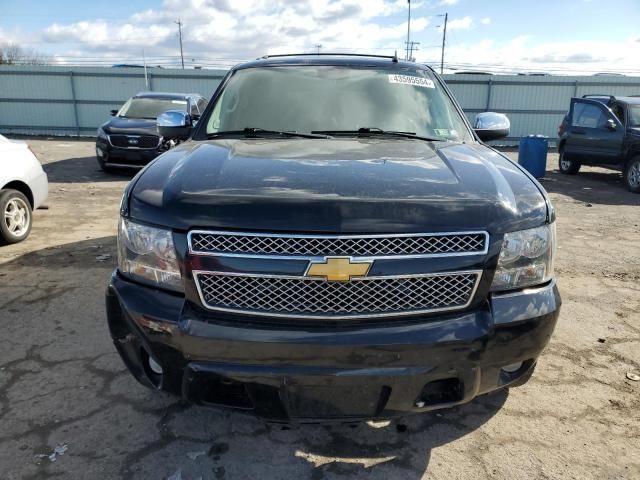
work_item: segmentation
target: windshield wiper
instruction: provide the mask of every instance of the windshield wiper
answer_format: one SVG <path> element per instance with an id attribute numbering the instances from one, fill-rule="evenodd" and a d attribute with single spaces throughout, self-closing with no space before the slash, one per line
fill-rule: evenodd
<path id="1" fill-rule="evenodd" d="M 270 130 L 257 127 L 245 127 L 244 129 L 240 130 L 221 131 L 208 134 L 207 139 L 215 138 L 227 136 L 236 136 L 257 137 L 274 135 L 272 136 L 290 137 L 313 138 L 330 138 L 328 134 L 312 133 L 305 133 L 293 131 L 286 131 Z"/>
<path id="2" fill-rule="evenodd" d="M 435 137 L 430 137 L 418 135 L 414 132 L 393 131 L 385 130 L 375 127 L 364 127 L 357 130 L 337 130 L 315 131 L 310 132 L 314 134 L 339 135 L 367 136 L 372 135 L 391 136 L 409 138 L 427 141 L 447 141 L 443 139 Z"/>

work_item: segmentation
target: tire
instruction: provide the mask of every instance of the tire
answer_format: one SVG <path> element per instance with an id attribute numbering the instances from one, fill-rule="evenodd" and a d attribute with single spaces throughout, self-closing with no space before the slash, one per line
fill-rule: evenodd
<path id="1" fill-rule="evenodd" d="M 31 231 L 33 218 L 31 205 L 26 196 L 17 190 L 8 189 L 0 191 L 0 243 L 5 244 L 12 244 L 20 242 L 26 239 Z"/>
<path id="2" fill-rule="evenodd" d="M 575 160 L 571 160 L 567 158 L 564 152 L 564 148 L 559 149 L 559 162 L 558 162 L 560 173 L 572 175 L 577 174 L 581 166 L 580 162 Z"/>
<path id="3" fill-rule="evenodd" d="M 624 169 L 623 178 L 625 186 L 628 190 L 634 193 L 640 193 L 640 156 L 635 156 L 628 161 Z"/>

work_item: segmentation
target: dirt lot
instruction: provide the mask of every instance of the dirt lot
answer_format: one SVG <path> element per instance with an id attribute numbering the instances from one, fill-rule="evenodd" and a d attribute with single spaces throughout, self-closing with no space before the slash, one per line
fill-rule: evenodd
<path id="1" fill-rule="evenodd" d="M 556 269 L 564 303 L 559 325 L 532 381 L 523 388 L 484 397 L 456 409 L 406 418 L 388 425 L 283 428 L 238 414 L 184 405 L 179 400 L 144 389 L 126 372 L 108 337 L 103 302 L 104 289 L 115 263 L 115 229 L 119 199 L 128 178 L 98 172 L 91 142 L 29 140 L 50 178 L 50 209 L 37 211 L 31 238 L 23 244 L 0 248 L 0 478 L 135 479 L 321 479 L 344 478 L 407 479 L 640 479 L 640 383 L 625 379 L 628 371 L 640 372 L 640 196 L 624 191 L 619 174 L 589 167 L 575 178 L 558 174 L 555 155 L 549 154 L 548 177 L 543 181 L 557 207 L 559 247 Z M 64 454 L 47 457 L 57 447 Z"/>

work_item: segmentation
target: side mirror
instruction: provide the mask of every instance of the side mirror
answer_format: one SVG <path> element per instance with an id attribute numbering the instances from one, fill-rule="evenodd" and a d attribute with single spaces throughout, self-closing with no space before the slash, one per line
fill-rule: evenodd
<path id="1" fill-rule="evenodd" d="M 119 110 L 110 110 L 110 115 L 112 116 L 116 116 Z"/>
<path id="2" fill-rule="evenodd" d="M 508 136 L 510 132 L 510 122 L 506 115 L 493 112 L 484 112 L 476 115 L 474 125 L 474 130 L 478 136 L 482 141 L 488 141 L 503 138 Z"/>
<path id="3" fill-rule="evenodd" d="M 164 112 L 157 117 L 157 129 L 160 136 L 166 139 L 175 140 L 186 140 L 190 135 L 192 127 L 192 121 L 191 116 L 187 112 L 176 110 L 171 110 Z"/>
<path id="4" fill-rule="evenodd" d="M 617 129 L 617 125 L 615 121 L 613 119 L 609 118 L 607 120 L 605 125 L 607 129 L 611 131 L 615 131 Z"/>

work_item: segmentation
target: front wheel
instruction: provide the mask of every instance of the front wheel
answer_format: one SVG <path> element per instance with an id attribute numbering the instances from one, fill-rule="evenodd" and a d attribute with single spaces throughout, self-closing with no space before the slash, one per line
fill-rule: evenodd
<path id="1" fill-rule="evenodd" d="M 32 224 L 32 209 L 30 203 L 24 194 L 16 190 L 8 189 L 0 191 L 0 212 L 2 212 L 2 217 L 0 223 L 0 243 L 9 244 L 20 242 L 27 238 L 31 230 Z"/>
<path id="2" fill-rule="evenodd" d="M 640 193 L 640 156 L 636 156 L 627 162 L 623 175 L 626 188 L 630 191 L 634 193 Z"/>
<path id="3" fill-rule="evenodd" d="M 559 152 L 559 169 L 561 173 L 566 174 L 571 174 L 569 175 L 577 174 L 581 166 L 580 162 L 567 158 L 563 147 Z"/>

